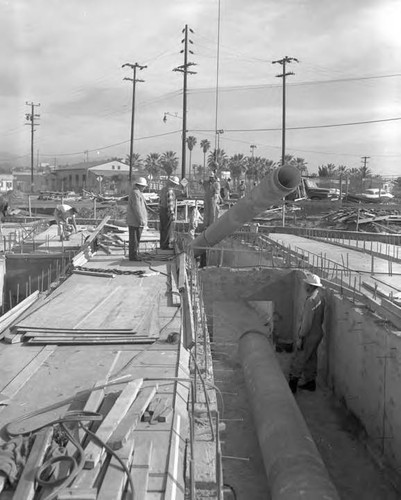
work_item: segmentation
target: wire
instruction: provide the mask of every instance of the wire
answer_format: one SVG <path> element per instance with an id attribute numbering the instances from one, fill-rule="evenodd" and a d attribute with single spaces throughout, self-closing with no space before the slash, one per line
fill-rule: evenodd
<path id="1" fill-rule="evenodd" d="M 85 150 L 77 152 L 71 153 L 51 153 L 53 154 L 45 153 L 41 154 L 41 156 L 46 157 L 72 156 L 78 155 L 86 153 L 96 152 L 124 144 L 129 143 L 130 139 L 125 141 L 122 141 L 118 143 L 113 144 L 89 150 Z M 176 134 L 181 132 L 179 129 L 174 131 L 161 134 L 156 134 L 151 136 L 147 136 L 136 138 L 135 137 L 135 141 L 150 139 L 165 136 Z"/>
<path id="2" fill-rule="evenodd" d="M 363 121 L 334 124 L 314 125 L 308 126 L 286 127 L 286 130 L 298 130 L 311 129 L 326 128 L 348 126 L 367 124 L 388 122 L 397 121 L 401 120 L 401 117 L 392 117 L 394 118 L 389 118 L 374 120 L 369 120 Z M 276 127 L 274 128 L 269 128 L 247 129 L 224 129 L 224 132 L 256 132 L 277 131 L 281 131 L 283 127 Z M 189 132 L 214 132 L 210 129 L 193 129 Z"/>

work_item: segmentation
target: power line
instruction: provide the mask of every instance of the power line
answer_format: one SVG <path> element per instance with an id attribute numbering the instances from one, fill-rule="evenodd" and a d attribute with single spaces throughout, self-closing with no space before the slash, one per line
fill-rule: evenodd
<path id="1" fill-rule="evenodd" d="M 304 126 L 290 127 L 286 127 L 286 130 L 304 130 L 309 129 L 330 128 L 335 127 L 350 126 L 367 124 L 388 122 L 401 120 L 401 117 L 396 117 L 384 119 L 372 120 L 353 122 L 334 124 Z M 278 131 L 282 129 L 279 127 L 272 128 L 245 129 L 225 129 L 226 132 L 255 132 Z M 191 132 L 212 132 L 212 129 L 195 129 Z"/>
<path id="2" fill-rule="evenodd" d="M 41 156 L 46 157 L 70 156 L 81 155 L 79 154 L 95 152 L 126 144 L 130 142 L 130 140 L 126 140 L 120 142 L 105 146 L 96 148 L 89 150 L 82 150 L 77 152 L 71 153 L 61 153 L 41 154 Z M 137 141 L 150 139 L 165 136 L 176 134 L 180 132 L 180 130 L 175 130 L 175 131 L 159 134 L 148 136 L 141 137 L 134 139 Z"/>
<path id="3" fill-rule="evenodd" d="M 378 75 L 359 77 L 339 78 L 333 79 L 304 81 L 292 83 L 287 84 L 292 87 L 312 85 L 336 83 L 370 80 L 390 78 L 401 77 L 401 72 L 396 74 Z M 233 91 L 254 90 L 273 88 L 280 88 L 282 84 L 255 84 L 253 85 L 244 85 L 224 86 L 220 86 L 220 90 L 227 92 Z M 213 87 L 194 88 L 190 93 L 208 93 L 214 91 Z"/>

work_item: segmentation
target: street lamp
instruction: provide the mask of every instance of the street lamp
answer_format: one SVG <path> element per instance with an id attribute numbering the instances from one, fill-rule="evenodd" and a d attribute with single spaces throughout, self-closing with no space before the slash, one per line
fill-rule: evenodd
<path id="1" fill-rule="evenodd" d="M 177 112 L 173 114 L 169 112 L 164 112 L 163 122 L 166 123 L 167 121 L 167 116 L 169 116 L 183 120 L 182 119 L 182 117 L 178 116 L 178 113 Z"/>

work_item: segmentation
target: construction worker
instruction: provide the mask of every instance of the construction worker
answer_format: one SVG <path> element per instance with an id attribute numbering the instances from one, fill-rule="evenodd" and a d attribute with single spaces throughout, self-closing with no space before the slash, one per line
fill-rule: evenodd
<path id="1" fill-rule="evenodd" d="M 171 248 L 170 246 L 173 232 L 173 224 L 175 220 L 175 214 L 176 194 L 174 188 L 178 187 L 180 183 L 178 176 L 173 176 L 168 179 L 166 186 L 164 186 L 160 192 L 159 209 L 160 231 L 160 248 L 165 250 Z"/>
<path id="2" fill-rule="evenodd" d="M 309 273 L 304 281 L 307 295 L 303 310 L 295 348 L 295 352 L 290 369 L 289 385 L 292 392 L 296 393 L 298 387 L 305 390 L 312 391 L 316 391 L 317 361 L 317 351 L 320 343 L 323 337 L 323 325 L 325 309 L 325 299 L 322 290 L 322 285 L 320 279 L 317 275 Z M 299 380 L 303 375 L 303 383 L 298 385 Z"/>
<path id="3" fill-rule="evenodd" d="M 195 232 L 199 224 L 203 219 L 197 207 L 197 205 L 190 207 L 189 221 L 188 228 L 188 233 L 191 239 L 194 239 L 195 235 Z"/>
<path id="4" fill-rule="evenodd" d="M 212 224 L 219 216 L 219 203 L 221 202 L 220 187 L 220 183 L 213 171 L 211 171 L 208 180 L 203 181 L 203 187 L 205 192 L 204 197 L 204 211 L 203 215 L 204 223 L 204 227 L 206 228 Z"/>
<path id="5" fill-rule="evenodd" d="M 143 228 L 147 226 L 148 217 L 146 201 L 142 193 L 147 185 L 147 180 L 143 177 L 139 177 L 135 182 L 129 195 L 126 219 L 129 232 L 129 261 L 140 261 L 141 259 L 139 255 L 139 246 Z"/>
<path id="6" fill-rule="evenodd" d="M 55 207 L 54 215 L 58 228 L 58 234 L 60 237 L 60 241 L 68 240 L 71 233 L 72 227 L 77 233 L 77 227 L 75 215 L 78 212 L 76 208 L 71 206 L 67 204 L 60 204 Z"/>
<path id="7" fill-rule="evenodd" d="M 241 180 L 239 185 L 238 188 L 238 192 L 239 198 L 241 198 L 245 197 L 246 188 L 245 181 L 243 180 Z"/>

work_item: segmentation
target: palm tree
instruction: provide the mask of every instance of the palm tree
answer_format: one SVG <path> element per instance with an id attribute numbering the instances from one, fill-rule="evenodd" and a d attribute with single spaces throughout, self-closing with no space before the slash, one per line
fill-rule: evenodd
<path id="1" fill-rule="evenodd" d="M 145 164 L 145 170 L 153 177 L 158 177 L 160 174 L 161 167 L 160 158 L 160 154 L 158 153 L 151 153 L 146 157 Z"/>
<path id="2" fill-rule="evenodd" d="M 228 161 L 227 155 L 223 149 L 215 149 L 209 153 L 207 162 L 208 164 L 209 169 L 215 171 L 219 171 L 224 170 L 226 165 L 227 165 Z"/>
<path id="3" fill-rule="evenodd" d="M 172 173 L 177 169 L 178 165 L 178 159 L 175 152 L 173 151 L 166 151 L 161 157 L 161 161 L 160 159 L 162 169 L 164 170 L 167 175 L 167 176 L 171 176 Z"/>
<path id="4" fill-rule="evenodd" d="M 192 151 L 197 142 L 197 139 L 193 136 L 188 136 L 186 140 L 189 151 L 189 174 L 191 173 L 192 159 Z"/>
<path id="5" fill-rule="evenodd" d="M 301 175 L 307 175 L 308 171 L 307 167 L 307 163 L 305 160 L 305 159 L 298 157 L 295 158 L 293 157 L 290 163 L 291 164 L 293 165 L 300 171 Z"/>
<path id="6" fill-rule="evenodd" d="M 133 153 L 133 155 L 132 168 L 135 169 L 141 170 L 143 166 L 143 161 L 139 153 Z M 130 154 L 126 155 L 125 163 L 128 165 L 130 165 Z"/>
<path id="7" fill-rule="evenodd" d="M 203 167 L 205 173 L 206 170 L 206 155 L 211 145 L 209 141 L 210 140 L 204 139 L 200 142 L 200 146 L 203 152 L 204 158 L 203 163 Z"/>
<path id="8" fill-rule="evenodd" d="M 241 176 L 247 169 L 247 158 L 242 154 L 236 154 L 231 157 L 230 158 L 228 162 L 228 166 L 231 173 L 232 177 L 238 181 Z"/>

